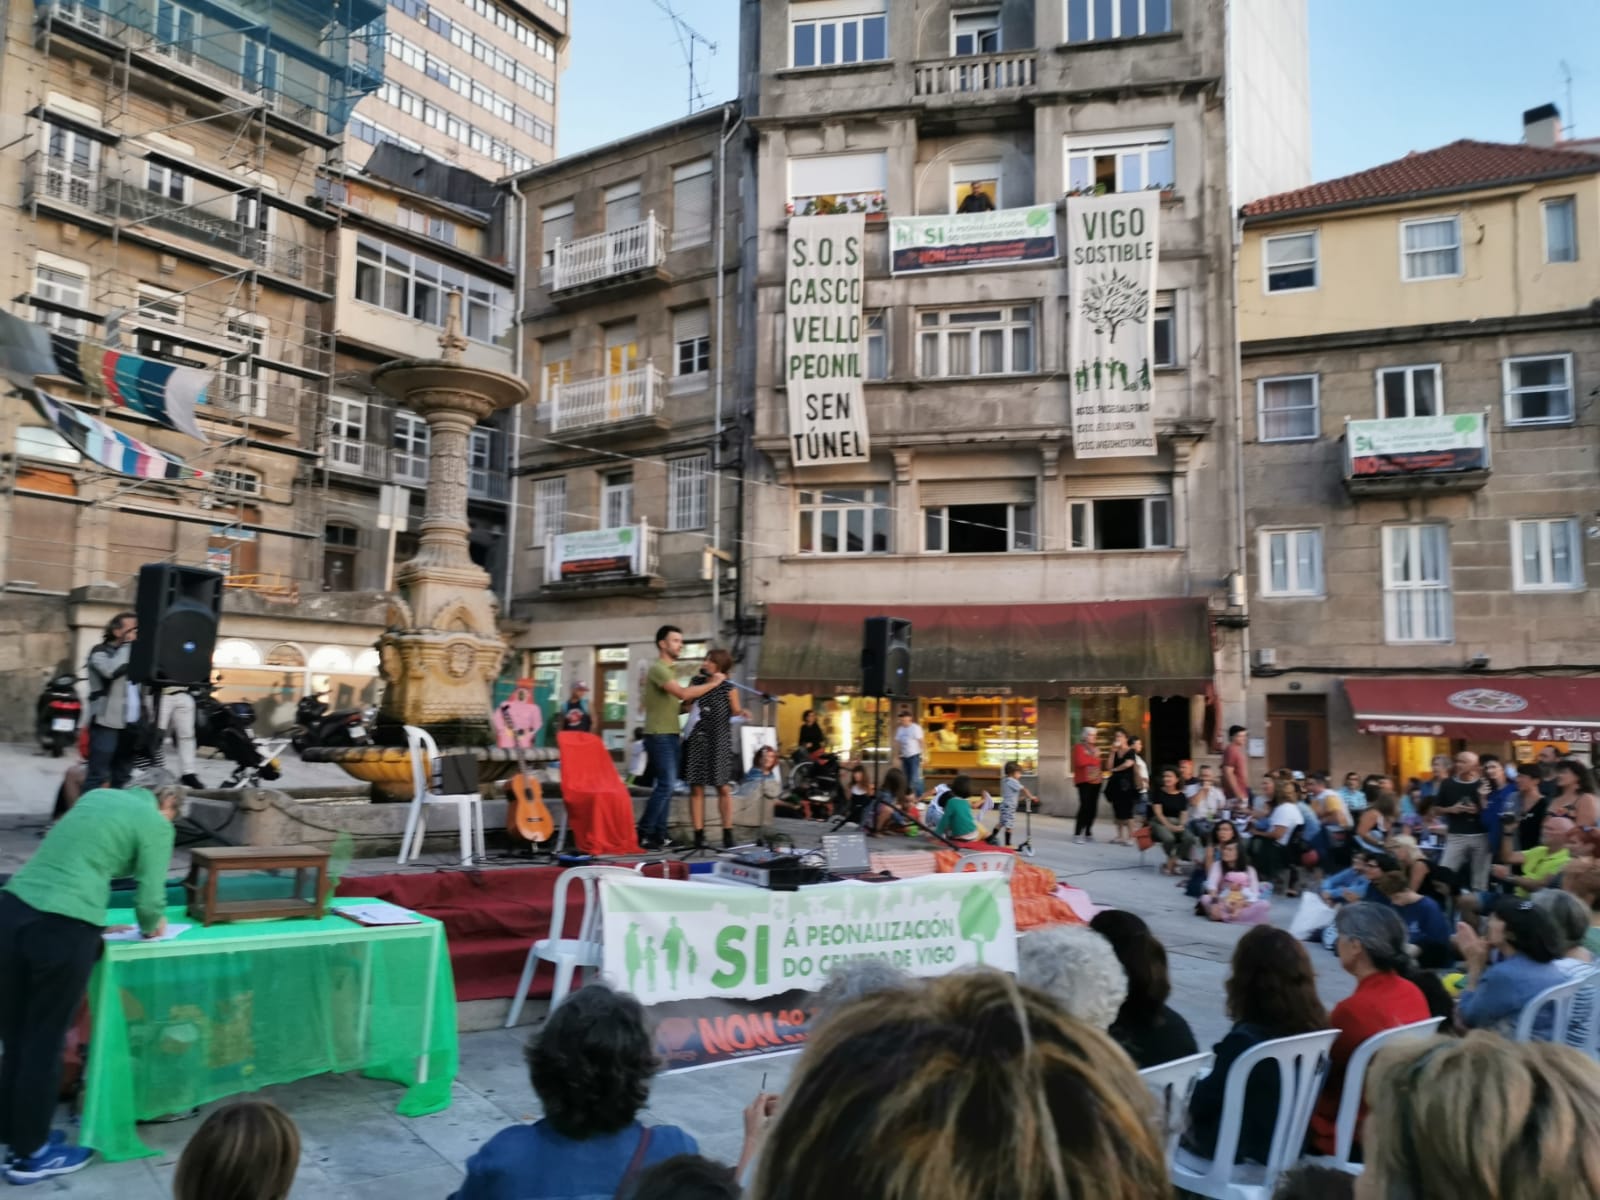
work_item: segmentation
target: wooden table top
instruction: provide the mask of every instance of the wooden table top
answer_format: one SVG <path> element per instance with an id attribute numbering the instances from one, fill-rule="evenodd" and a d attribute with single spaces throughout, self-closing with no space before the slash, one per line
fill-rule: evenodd
<path id="1" fill-rule="evenodd" d="M 316 866 L 326 864 L 330 854 L 326 850 L 292 847 L 211 847 L 191 849 L 191 861 L 213 866 L 230 867 L 273 867 Z"/>

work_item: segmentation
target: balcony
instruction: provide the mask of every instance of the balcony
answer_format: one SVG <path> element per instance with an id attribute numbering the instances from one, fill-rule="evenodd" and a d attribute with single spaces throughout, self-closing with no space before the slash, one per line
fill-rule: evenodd
<path id="1" fill-rule="evenodd" d="M 662 406 L 666 390 L 663 373 L 648 362 L 644 367 L 618 374 L 556 384 L 551 388 L 550 421 L 552 434 L 602 434 L 608 437 L 636 433 L 664 432 L 671 427 Z"/>
<path id="2" fill-rule="evenodd" d="M 1034 86 L 1036 79 L 1036 51 L 1027 51 L 956 57 L 921 62 L 914 64 L 914 92 L 918 99 L 942 97 L 958 103 L 987 99 L 1013 99 L 1023 90 Z"/>
<path id="3" fill-rule="evenodd" d="M 232 211 L 237 195 L 229 193 L 188 204 L 107 172 L 90 170 L 70 160 L 36 152 L 28 157 L 24 204 L 53 203 L 87 211 L 112 220 L 143 225 L 255 263 L 268 273 L 326 292 L 331 288 L 330 259 L 323 251 L 296 239 L 275 235 L 208 210 L 220 206 Z"/>
<path id="4" fill-rule="evenodd" d="M 619 594 L 658 589 L 664 586 L 659 574 L 658 534 L 645 520 L 622 527 L 556 535 L 548 538 L 545 549 L 544 591 L 578 593 L 586 597 L 611 593 Z"/>
<path id="5" fill-rule="evenodd" d="M 387 481 L 389 468 L 389 453 L 385 448 L 362 440 L 330 436 L 325 452 L 325 465 L 329 471 L 341 475 L 377 481 Z"/>
<path id="6" fill-rule="evenodd" d="M 1488 412 L 1402 418 L 1346 421 L 1345 452 L 1345 485 L 1351 496 L 1383 496 L 1479 490 L 1487 484 L 1492 470 Z"/>
<path id="7" fill-rule="evenodd" d="M 503 468 L 470 468 L 468 476 L 469 499 L 502 503 L 508 500 L 510 491 L 508 478 Z"/>
<path id="8" fill-rule="evenodd" d="M 671 232 L 652 214 L 642 222 L 567 242 L 557 242 L 554 248 L 554 262 L 548 273 L 548 284 L 552 299 L 561 302 L 604 289 L 630 285 L 671 282 L 663 267 Z"/>
<path id="9" fill-rule="evenodd" d="M 426 453 L 406 453 L 396 451 L 391 456 L 394 483 L 408 486 L 426 487 L 429 479 L 429 463 Z"/>
<path id="10" fill-rule="evenodd" d="M 261 377 L 218 371 L 205 391 L 205 403 L 199 410 L 201 415 L 251 425 L 259 431 L 300 434 L 309 445 L 319 403 L 319 390 L 313 385 L 296 382 L 269 381 Z"/>

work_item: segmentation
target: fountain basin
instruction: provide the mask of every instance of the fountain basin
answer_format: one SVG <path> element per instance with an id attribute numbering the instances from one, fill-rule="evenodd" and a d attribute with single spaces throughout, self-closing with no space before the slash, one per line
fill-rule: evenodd
<path id="1" fill-rule="evenodd" d="M 410 753 L 407 747 L 366 746 L 362 747 L 309 747 L 302 754 L 303 761 L 336 764 L 352 777 L 369 785 L 373 802 L 408 802 L 414 797 Z M 499 747 L 441 747 L 440 754 L 469 753 L 478 760 L 480 783 L 495 783 L 508 779 L 518 771 L 520 763 L 525 762 L 532 768 L 557 761 L 560 755 L 556 749 L 537 747 L 521 751 Z"/>

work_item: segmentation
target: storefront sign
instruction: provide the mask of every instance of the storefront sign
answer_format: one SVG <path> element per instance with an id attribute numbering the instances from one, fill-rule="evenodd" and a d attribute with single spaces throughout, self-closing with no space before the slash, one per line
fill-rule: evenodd
<path id="1" fill-rule="evenodd" d="M 1041 205 L 1025 208 L 890 219 L 891 269 L 893 275 L 1052 261 L 1058 256 L 1054 205 Z"/>
<path id="2" fill-rule="evenodd" d="M 1156 454 L 1153 406 L 1154 295 L 1158 253 L 1159 193 L 1144 192 L 1067 198 L 1069 282 L 1069 374 L 1073 430 L 1073 454 L 1079 458 L 1144 456 Z"/>
<path id="3" fill-rule="evenodd" d="M 1352 421 L 1347 426 L 1351 477 L 1394 476 L 1484 470 L 1489 466 L 1485 416 L 1479 413 Z"/>
<path id="4" fill-rule="evenodd" d="M 788 392 L 792 463 L 799 468 L 868 460 L 868 427 L 862 383 L 865 374 L 863 311 L 864 269 L 864 215 L 795 216 L 789 220 L 785 312 L 785 384 Z"/>
<path id="5" fill-rule="evenodd" d="M 602 972 L 607 982 L 640 998 L 657 1020 L 658 1051 L 676 1069 L 795 1049 L 805 1041 L 809 1001 L 835 964 L 861 958 L 881 958 L 916 976 L 938 976 L 975 963 L 1016 970 L 1016 932 L 1008 879 L 985 873 L 933 875 L 885 884 L 833 884 L 780 892 L 758 888 L 622 876 L 601 880 Z"/>
<path id="6" fill-rule="evenodd" d="M 617 528 L 596 530 L 556 535 L 550 550 L 560 580 L 623 578 L 642 574 L 640 558 L 643 540 L 636 526 L 625 526 Z"/>
<path id="7" fill-rule="evenodd" d="M 1128 695 L 1129 691 L 1126 685 L 1118 685 L 1107 684 L 1103 685 L 1072 685 L 1067 690 L 1069 696 Z"/>
<path id="8" fill-rule="evenodd" d="M 949 685 L 944 690 L 947 694 L 954 697 L 1009 696 L 1015 695 L 1015 690 L 1010 687 Z"/>

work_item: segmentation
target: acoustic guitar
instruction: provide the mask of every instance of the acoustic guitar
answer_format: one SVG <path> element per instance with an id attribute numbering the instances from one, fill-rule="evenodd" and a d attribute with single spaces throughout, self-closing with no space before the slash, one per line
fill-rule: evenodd
<path id="1" fill-rule="evenodd" d="M 529 843 L 538 844 L 547 841 L 554 835 L 555 825 L 552 815 L 542 800 L 542 792 L 539 782 L 529 771 L 523 748 L 519 746 L 519 772 L 510 780 L 506 819 L 506 828 L 508 833 Z"/>

